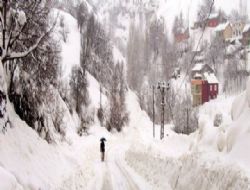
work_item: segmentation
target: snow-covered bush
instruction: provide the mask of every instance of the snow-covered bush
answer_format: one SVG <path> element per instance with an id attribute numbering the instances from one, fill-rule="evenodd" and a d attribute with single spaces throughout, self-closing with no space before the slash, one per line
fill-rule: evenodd
<path id="1" fill-rule="evenodd" d="M 88 130 L 90 126 L 90 125 L 94 123 L 95 109 L 93 107 L 87 106 L 89 107 L 84 106 L 83 105 L 82 110 L 80 117 L 80 125 L 77 131 L 80 136 L 82 136 L 84 134 L 88 134 Z"/>
<path id="2" fill-rule="evenodd" d="M 97 116 L 101 124 L 102 126 L 103 124 L 105 115 L 104 117 L 104 109 L 103 108 L 99 108 L 97 112 Z"/>
<path id="3" fill-rule="evenodd" d="M 214 118 L 214 126 L 217 127 L 218 127 L 222 124 L 223 120 L 223 115 L 221 114 L 216 114 Z"/>
<path id="4" fill-rule="evenodd" d="M 178 133 L 188 134 L 193 133 L 197 128 L 198 130 L 198 119 L 197 110 L 191 106 L 191 97 L 189 96 L 186 97 L 180 97 L 179 100 L 176 101 L 174 108 L 174 120 L 173 118 L 174 126 L 174 131 Z"/>

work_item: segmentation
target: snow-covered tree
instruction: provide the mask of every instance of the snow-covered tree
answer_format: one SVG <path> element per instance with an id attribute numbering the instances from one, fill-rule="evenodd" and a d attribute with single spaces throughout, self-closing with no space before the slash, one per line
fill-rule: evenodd
<path id="1" fill-rule="evenodd" d="M 124 70 L 123 63 L 117 63 L 115 67 L 115 70 L 113 75 L 112 86 L 110 97 L 110 115 L 106 125 L 107 128 L 110 132 L 112 129 L 116 129 L 117 131 L 121 131 L 122 129 L 128 121 L 128 114 L 126 110 L 125 98 L 126 96 L 126 87 L 124 74 Z"/>
<path id="2" fill-rule="evenodd" d="M 82 32 L 83 26 L 87 21 L 88 17 L 88 11 L 86 3 L 83 1 L 84 2 L 80 2 L 77 6 L 77 18 L 78 26 L 81 32 Z"/>
<path id="3" fill-rule="evenodd" d="M 72 69 L 72 73 L 70 81 L 71 93 L 72 100 L 73 106 L 78 114 L 81 115 L 82 111 L 82 106 L 87 106 L 89 102 L 88 95 L 88 91 L 87 89 L 88 85 L 86 76 L 86 72 L 79 66 L 74 66 Z"/>
<path id="4" fill-rule="evenodd" d="M 1 52 L 2 50 L 1 60 L 4 65 L 7 61 L 25 57 L 33 52 L 38 46 L 48 35 L 52 30 L 53 27 L 49 27 L 48 17 L 50 10 L 50 1 L 30 0 L 25 1 L 21 1 L 3 0 L 1 9 L 0 14 L 1 18 L 0 22 L 1 22 L 0 28 L 2 37 Z"/>
<path id="5" fill-rule="evenodd" d="M 35 102 L 37 101 L 31 101 L 36 95 L 30 97 L 30 94 L 37 94 L 30 89 L 37 89 L 47 82 L 51 82 L 53 77 L 57 78 L 55 73 L 57 68 L 56 63 L 58 63 L 58 56 L 52 54 L 58 50 L 55 48 L 53 41 L 49 40 L 49 35 L 53 28 L 53 24 L 49 20 L 49 15 L 51 7 L 51 1 L 30 0 L 22 1 L 2 0 L 0 10 L 0 34 L 2 40 L 0 46 L 0 58 L 1 92 L 7 95 L 7 87 L 9 90 L 10 99 L 14 102 L 15 110 L 23 104 L 18 102 L 17 100 L 23 97 L 24 91 L 17 92 L 17 89 L 13 88 L 14 82 L 13 83 L 14 78 L 17 78 L 16 83 L 23 75 L 23 80 L 19 80 L 25 83 L 19 83 L 20 89 L 26 89 L 27 94 L 27 107 L 23 106 L 19 113 L 27 113 L 29 109 L 33 112 L 37 107 L 30 102 Z M 33 125 L 38 115 L 31 113 L 25 120 L 30 121 Z M 13 74 L 18 75 L 22 73 L 24 74 L 17 77 Z M 46 76 L 42 82 L 43 76 Z M 9 68 L 4 70 L 3 67 Z M 10 80 L 5 80 L 10 77 Z M 52 66 L 50 69 L 50 62 Z M 21 96 L 19 98 L 15 95 Z M 38 113 L 38 110 L 34 111 Z M 28 88 L 29 86 L 33 88 Z M 30 64 L 31 62 L 35 63 Z"/>
<path id="6" fill-rule="evenodd" d="M 81 52 L 81 66 L 91 73 L 101 84 L 108 88 L 109 88 L 112 78 L 112 71 L 114 70 L 114 66 L 112 48 L 113 48 L 105 32 L 100 23 L 96 20 L 94 15 L 92 14 L 88 19 L 86 28 L 82 32 L 82 36 L 83 36 L 81 44 L 82 47 Z"/>
<path id="7" fill-rule="evenodd" d="M 177 97 L 176 100 L 174 108 L 174 121 L 174 131 L 178 133 L 189 134 L 195 131 L 198 127 L 198 119 L 196 109 L 192 107 L 191 98 L 189 95 L 188 96 L 182 97 Z"/>

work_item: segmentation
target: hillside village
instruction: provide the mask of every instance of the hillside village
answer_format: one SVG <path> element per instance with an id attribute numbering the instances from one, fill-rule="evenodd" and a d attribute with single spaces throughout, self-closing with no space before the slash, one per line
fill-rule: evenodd
<path id="1" fill-rule="evenodd" d="M 210 68 L 208 75 L 213 75 L 213 84 L 220 85 L 214 88 L 215 94 L 212 93 L 210 98 L 210 90 L 206 90 L 206 93 L 202 90 L 198 90 L 199 93 L 209 94 L 207 98 L 197 98 L 197 91 L 196 93 L 192 90 L 193 100 L 193 105 L 200 105 L 208 101 L 217 97 L 219 91 L 226 92 L 227 84 L 223 80 L 222 72 L 218 65 L 216 58 L 212 57 L 209 58 L 207 49 L 217 50 L 222 54 L 221 61 L 225 68 L 233 62 L 236 73 L 243 78 L 249 77 L 250 65 L 250 24 L 245 12 L 239 14 L 237 12 L 231 15 L 227 15 L 220 10 L 213 10 L 209 17 L 195 22 L 189 27 L 185 22 L 181 14 L 175 21 L 173 32 L 174 40 L 177 45 L 183 52 L 187 52 L 191 48 L 194 56 L 193 63 L 194 65 L 191 72 L 192 84 L 192 89 L 197 88 L 201 88 L 203 82 L 209 82 L 208 76 L 204 76 L 204 72 L 202 73 L 199 71 L 195 72 L 197 68 L 205 66 Z M 200 43 L 199 41 L 201 34 L 203 36 Z M 238 61 L 235 61 L 236 57 Z"/>

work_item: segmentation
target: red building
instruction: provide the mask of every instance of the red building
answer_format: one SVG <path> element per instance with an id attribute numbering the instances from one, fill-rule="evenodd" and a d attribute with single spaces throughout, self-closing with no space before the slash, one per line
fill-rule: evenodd
<path id="1" fill-rule="evenodd" d="M 217 98 L 219 91 L 219 83 L 214 73 L 212 68 L 205 64 L 196 64 L 192 71 L 192 82 L 191 80 L 192 86 L 193 106 L 196 106 L 204 104 L 205 102 L 209 102 L 212 98 L 213 99 Z"/>
<path id="2" fill-rule="evenodd" d="M 221 23 L 227 22 L 225 21 L 228 19 L 224 18 L 223 13 L 222 15 L 220 11 L 219 13 L 214 13 L 209 16 L 209 18 L 204 20 L 195 22 L 193 27 L 192 28 L 192 29 L 203 28 L 206 24 L 206 27 L 210 27 L 214 28 L 218 26 Z"/>
<path id="3" fill-rule="evenodd" d="M 218 90 L 219 85 L 218 81 L 214 74 L 215 73 L 209 73 L 211 74 L 206 73 L 203 75 L 205 75 L 203 79 L 202 80 L 202 103 L 209 102 L 209 100 L 217 98 L 218 92 L 219 94 L 219 88 Z"/>
<path id="4" fill-rule="evenodd" d="M 207 26 L 210 27 L 217 27 L 218 26 L 220 22 L 219 18 L 219 14 L 215 14 L 217 13 L 213 14 L 212 14 L 207 21 Z"/>

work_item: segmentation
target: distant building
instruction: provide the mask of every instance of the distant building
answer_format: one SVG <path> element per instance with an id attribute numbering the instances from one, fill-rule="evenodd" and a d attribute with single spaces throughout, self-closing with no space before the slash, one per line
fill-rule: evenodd
<path id="1" fill-rule="evenodd" d="M 218 26 L 220 22 L 219 15 L 218 13 L 213 13 L 215 14 L 211 14 L 208 19 L 207 22 L 207 26 L 210 27 L 214 28 Z"/>
<path id="2" fill-rule="evenodd" d="M 192 29 L 196 30 L 194 29 L 203 28 L 205 24 L 207 28 L 208 27 L 214 28 L 216 27 L 221 23 L 225 23 L 226 21 L 226 20 L 223 15 L 219 12 L 220 13 L 214 13 L 209 16 L 209 18 L 202 21 L 198 21 L 194 23 L 194 27 L 193 25 Z"/>
<path id="3" fill-rule="evenodd" d="M 189 33 L 189 29 L 185 29 L 187 30 L 180 31 L 175 34 L 174 33 L 175 38 L 175 42 L 179 43 L 184 41 L 188 40 L 190 36 Z"/>
<path id="4" fill-rule="evenodd" d="M 214 73 L 214 71 L 209 65 L 202 63 L 198 63 L 197 65 L 196 63 L 191 72 L 191 76 L 193 79 L 196 75 L 197 77 L 197 74 L 201 76 L 205 73 Z"/>
<path id="5" fill-rule="evenodd" d="M 249 24 L 245 25 L 245 26 L 242 33 L 242 41 L 241 39 L 242 45 L 247 46 L 249 47 L 250 45 L 250 24 Z"/>
<path id="6" fill-rule="evenodd" d="M 235 22 L 231 22 L 231 26 L 233 31 L 232 38 L 240 38 L 242 37 L 242 33 L 244 29 L 245 25 L 245 23 L 240 21 L 233 21 Z"/>
<path id="7" fill-rule="evenodd" d="M 228 22 L 224 23 L 223 23 L 217 26 L 215 30 L 217 36 L 221 37 L 224 41 L 226 41 L 230 40 L 233 36 L 233 29 L 230 23 Z"/>
<path id="8" fill-rule="evenodd" d="M 198 106 L 210 101 L 212 99 L 213 99 L 217 98 L 219 90 L 219 83 L 216 77 L 212 68 L 206 64 L 196 64 L 192 70 L 192 74 L 191 72 L 192 78 L 191 82 L 192 90 L 193 102 L 193 106 Z"/>

